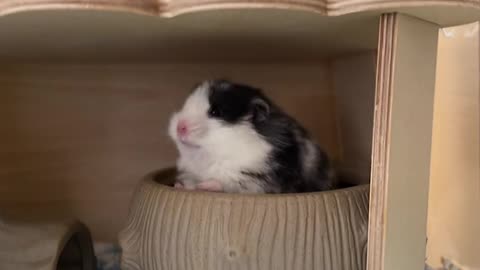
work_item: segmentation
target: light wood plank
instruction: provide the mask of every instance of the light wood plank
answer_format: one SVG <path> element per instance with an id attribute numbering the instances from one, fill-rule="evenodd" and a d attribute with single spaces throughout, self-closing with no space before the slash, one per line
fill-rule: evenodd
<path id="1" fill-rule="evenodd" d="M 368 270 L 423 269 L 425 260 L 426 224 L 431 138 L 432 131 L 436 57 L 438 30 L 436 25 L 407 16 L 395 14 L 388 14 L 381 17 L 377 79 L 377 87 L 373 139 L 371 197 L 370 209 Z"/>
<path id="2" fill-rule="evenodd" d="M 60 63 L 217 63 L 313 63 L 347 53 L 376 50 L 378 20 L 377 16 L 357 16 L 327 17 L 312 13 L 294 12 L 283 10 L 231 10 L 219 12 L 201 12 L 171 19 L 148 16 L 139 16 L 129 13 L 65 10 L 59 11 L 28 12 L 0 18 L 0 63 L 45 63 L 49 64 Z"/>
<path id="3" fill-rule="evenodd" d="M 429 192 L 427 257 L 429 265 L 440 268 L 442 257 L 453 260 L 463 265 L 471 267 L 461 269 L 480 269 L 480 263 L 480 217 L 478 208 L 480 204 L 480 85 L 479 77 L 480 71 L 479 51 L 480 53 L 478 23 L 440 30 L 435 98 L 430 186 Z"/>
<path id="4" fill-rule="evenodd" d="M 177 155 L 174 145 L 167 136 L 167 124 L 171 113 L 179 107 L 194 84 L 207 78 L 226 76 L 234 80 L 252 84 L 262 88 L 287 111 L 301 121 L 333 158 L 338 159 L 335 108 L 335 97 L 329 85 L 328 67 L 326 62 L 310 65 L 274 65 L 223 64 L 95 65 L 33 65 L 4 67 L 0 73 L 0 141 L 0 212 L 23 217 L 50 219 L 75 217 L 86 223 L 96 240 L 113 240 L 125 220 L 131 196 L 139 179 L 146 173 L 154 169 L 174 166 Z"/>
<path id="5" fill-rule="evenodd" d="M 384 12 L 399 11 L 418 16 L 424 19 L 429 19 L 443 25 L 472 22 L 480 18 L 480 1 L 476 0 L 314 0 L 258 0 L 254 1 L 240 0 L 106 0 L 2 0 L 0 4 L 0 16 L 25 11 L 52 9 L 79 9 L 116 10 L 158 16 L 170 17 L 193 12 L 223 9 L 256 8 L 284 9 L 314 12 L 326 16 L 334 16 L 364 12 L 376 16 Z"/>
<path id="6" fill-rule="evenodd" d="M 337 107 L 336 107 L 339 130 L 340 141 L 340 147 L 342 159 L 342 167 L 345 173 L 358 183 L 370 184 L 372 138 L 373 115 L 375 88 L 376 52 L 361 53 L 363 54 L 351 55 L 337 58 L 332 61 L 332 78 L 336 96 Z"/>
<path id="7" fill-rule="evenodd" d="M 392 89 L 392 64 L 394 60 L 395 42 L 396 38 L 397 18 L 395 14 L 383 15 L 380 21 L 377 66 L 377 74 L 374 115 L 372 146 L 372 165 L 370 194 L 369 221 L 369 236 L 367 262 L 367 270 L 378 270 L 383 269 L 384 259 L 384 247 L 385 243 L 384 234 L 385 199 L 387 186 L 386 177 L 386 164 L 387 159 L 390 116 L 390 97 Z"/>

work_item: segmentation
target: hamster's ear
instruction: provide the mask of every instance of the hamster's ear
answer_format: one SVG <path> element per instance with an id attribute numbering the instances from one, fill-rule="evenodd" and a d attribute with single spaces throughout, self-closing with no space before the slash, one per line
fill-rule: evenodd
<path id="1" fill-rule="evenodd" d="M 207 84 L 209 82 L 207 81 L 203 81 L 199 82 L 196 82 L 195 85 L 194 83 L 190 89 L 188 94 L 191 95 L 193 93 L 200 87 Z"/>
<path id="2" fill-rule="evenodd" d="M 261 122 L 266 120 L 268 118 L 270 111 L 270 107 L 268 103 L 264 100 L 260 98 L 257 98 L 253 100 L 251 104 L 252 108 L 253 120 L 257 122 Z"/>

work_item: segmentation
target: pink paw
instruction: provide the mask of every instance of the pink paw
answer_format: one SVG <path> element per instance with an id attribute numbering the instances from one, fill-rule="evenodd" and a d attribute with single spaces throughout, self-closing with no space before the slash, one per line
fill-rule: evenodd
<path id="1" fill-rule="evenodd" d="M 185 188 L 184 185 L 180 182 L 175 182 L 174 187 L 174 188 L 179 189 L 184 189 Z"/>
<path id="2" fill-rule="evenodd" d="M 196 185 L 196 189 L 199 190 L 215 192 L 223 192 L 223 188 L 222 184 L 219 181 L 212 180 L 208 181 L 202 182 Z"/>

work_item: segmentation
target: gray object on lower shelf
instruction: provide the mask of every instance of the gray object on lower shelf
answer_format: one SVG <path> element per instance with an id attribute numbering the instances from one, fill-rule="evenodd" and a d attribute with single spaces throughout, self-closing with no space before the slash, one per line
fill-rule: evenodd
<path id="1" fill-rule="evenodd" d="M 95 258 L 90 233 L 86 226 L 77 221 L 73 221 L 60 223 L 30 223 L 6 221 L 0 217 L 0 269 L 5 270 L 95 270 Z"/>

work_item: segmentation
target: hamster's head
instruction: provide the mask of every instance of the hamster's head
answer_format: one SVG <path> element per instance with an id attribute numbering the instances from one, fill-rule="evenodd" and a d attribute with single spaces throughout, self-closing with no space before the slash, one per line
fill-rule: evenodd
<path id="1" fill-rule="evenodd" d="M 194 88 L 193 92 L 189 95 L 181 109 L 172 116 L 169 127 L 169 135 L 175 142 L 180 150 L 212 147 L 235 143 L 241 140 L 245 141 L 259 139 L 259 134 L 255 132 L 255 126 L 263 121 L 267 121 L 270 111 L 271 103 L 263 94 L 260 90 L 250 86 L 235 83 L 224 80 L 215 80 L 213 81 L 205 81 Z"/>

